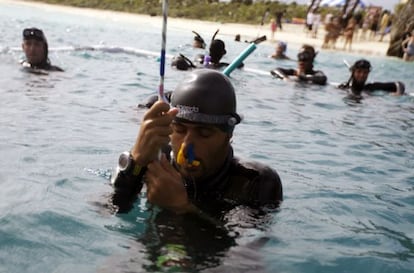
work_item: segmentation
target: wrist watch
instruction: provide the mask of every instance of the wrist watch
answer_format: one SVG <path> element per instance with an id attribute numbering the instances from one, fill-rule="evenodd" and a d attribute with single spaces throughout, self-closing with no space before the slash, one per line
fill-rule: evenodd
<path id="1" fill-rule="evenodd" d="M 130 153 L 130 152 L 127 151 L 122 153 L 121 154 L 118 161 L 118 167 L 120 172 L 124 174 L 131 174 L 134 176 L 138 176 L 140 173 L 142 169 L 142 167 L 135 163 Z"/>

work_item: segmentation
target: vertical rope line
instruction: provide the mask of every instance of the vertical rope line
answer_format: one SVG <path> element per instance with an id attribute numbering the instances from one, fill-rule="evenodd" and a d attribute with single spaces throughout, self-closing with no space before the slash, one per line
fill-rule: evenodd
<path id="1" fill-rule="evenodd" d="M 168 6 L 168 0 L 163 0 L 162 9 L 163 18 L 162 33 L 161 55 L 160 58 L 160 80 L 158 94 L 158 99 L 163 101 L 167 101 L 164 94 L 164 85 L 165 65 L 166 45 L 166 36 L 167 26 Z"/>

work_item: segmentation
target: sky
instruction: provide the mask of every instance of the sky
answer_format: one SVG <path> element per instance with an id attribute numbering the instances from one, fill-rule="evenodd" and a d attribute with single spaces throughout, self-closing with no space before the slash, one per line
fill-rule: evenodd
<path id="1" fill-rule="evenodd" d="M 368 5 L 382 6 L 385 9 L 392 11 L 394 11 L 394 6 L 400 2 L 399 0 L 362 0 Z M 307 0 L 282 0 L 282 2 L 291 3 L 291 2 L 295 2 L 299 4 L 307 4 L 311 1 Z"/>

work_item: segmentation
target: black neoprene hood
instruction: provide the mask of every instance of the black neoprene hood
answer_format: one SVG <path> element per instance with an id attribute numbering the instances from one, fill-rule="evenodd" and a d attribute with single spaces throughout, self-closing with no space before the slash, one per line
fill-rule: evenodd
<path id="1" fill-rule="evenodd" d="M 228 125 L 233 126 L 241 121 L 240 117 L 236 112 L 236 101 L 235 90 L 228 77 L 221 72 L 211 69 L 196 69 L 191 73 L 179 84 L 174 91 L 171 98 L 171 105 L 179 109 L 179 112 L 176 117 L 187 121 L 199 123 Z"/>

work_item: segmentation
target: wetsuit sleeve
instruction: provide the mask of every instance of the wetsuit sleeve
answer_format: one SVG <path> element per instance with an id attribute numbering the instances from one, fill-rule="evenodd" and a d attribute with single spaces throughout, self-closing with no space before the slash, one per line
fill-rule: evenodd
<path id="1" fill-rule="evenodd" d="M 112 203 L 118 208 L 118 212 L 122 213 L 127 212 L 132 208 L 133 204 L 137 198 L 137 196 L 140 192 L 143 186 L 143 178 L 145 173 L 146 167 L 144 167 L 141 171 L 137 177 L 131 173 L 127 174 L 120 172 L 117 167 L 112 177 L 111 182 L 114 192 L 112 198 Z"/>
<path id="2" fill-rule="evenodd" d="M 405 91 L 405 86 L 402 82 L 396 81 L 398 82 L 377 82 L 369 83 L 365 85 L 364 90 L 369 91 L 374 91 L 379 90 L 388 92 L 392 93 L 393 92 L 397 92 L 402 95 Z"/>
<path id="3" fill-rule="evenodd" d="M 285 79 L 291 76 L 295 75 L 295 70 L 293 69 L 287 69 L 278 67 L 278 68 L 275 69 L 270 71 L 271 75 L 272 75 L 281 79 Z"/>
<path id="4" fill-rule="evenodd" d="M 313 74 L 300 75 L 298 76 L 299 80 L 304 81 L 312 82 L 313 84 L 324 85 L 326 84 L 327 80 L 327 78 L 325 74 L 321 71 L 315 71 L 315 73 Z"/>

